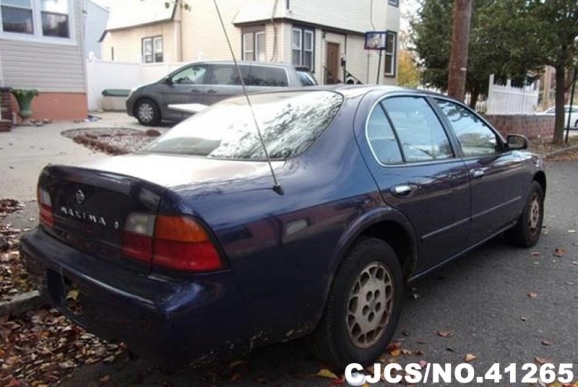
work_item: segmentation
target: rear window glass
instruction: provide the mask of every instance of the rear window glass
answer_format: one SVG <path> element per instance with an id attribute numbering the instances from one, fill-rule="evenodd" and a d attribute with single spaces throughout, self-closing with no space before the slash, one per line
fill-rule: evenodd
<path id="1" fill-rule="evenodd" d="M 244 96 L 229 99 L 215 105 L 193 116 L 176 126 L 149 146 L 145 152 L 199 156 L 212 158 L 264 160 L 265 156 L 251 112 Z M 343 95 L 328 91 L 315 91 L 313 92 L 292 92 L 257 94 L 251 96 L 251 102 L 267 149 L 272 159 L 283 159 L 300 154 L 312 145 L 331 123 L 343 102 Z"/>

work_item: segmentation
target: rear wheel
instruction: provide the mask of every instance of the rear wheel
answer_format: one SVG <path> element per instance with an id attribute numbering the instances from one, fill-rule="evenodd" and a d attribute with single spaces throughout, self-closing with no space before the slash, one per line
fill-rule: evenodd
<path id="1" fill-rule="evenodd" d="M 542 187 L 538 182 L 534 181 L 531 187 L 530 194 L 516 225 L 511 229 L 506 232 L 506 238 L 513 244 L 523 247 L 533 247 L 538 241 L 541 234 L 544 212 L 544 195 Z"/>
<path id="2" fill-rule="evenodd" d="M 338 367 L 344 367 L 353 362 L 365 365 L 371 363 L 382 354 L 394 333 L 400 314 L 403 289 L 402 271 L 396 255 L 392 248 L 382 240 L 364 238 L 357 243 L 348 254 L 334 281 L 322 320 L 313 337 L 315 351 L 319 357 Z"/>
<path id="3" fill-rule="evenodd" d="M 138 101 L 135 107 L 135 115 L 140 124 L 147 126 L 153 126 L 159 124 L 161 120 L 160 110 L 154 101 L 150 99 L 145 98 Z"/>

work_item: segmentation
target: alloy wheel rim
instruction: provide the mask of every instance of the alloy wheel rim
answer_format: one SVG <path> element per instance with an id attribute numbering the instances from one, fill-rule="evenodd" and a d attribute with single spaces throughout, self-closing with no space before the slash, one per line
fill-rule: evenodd
<path id="1" fill-rule="evenodd" d="M 349 336 L 355 346 L 362 349 L 370 347 L 374 345 L 382 338 L 390 319 L 393 310 L 394 290 L 392 276 L 387 267 L 381 263 L 377 263 L 370 264 L 363 269 L 353 284 L 348 300 L 346 322 Z"/>
<path id="2" fill-rule="evenodd" d="M 153 109 L 151 105 L 147 103 L 144 103 L 139 106 L 139 117 L 140 117 L 142 121 L 149 122 L 152 120 L 154 113 Z"/>
<path id="3" fill-rule="evenodd" d="M 528 224 L 529 222 L 529 227 L 531 232 L 536 232 L 539 226 L 540 221 L 541 217 L 541 210 L 538 195 L 534 194 L 534 195 L 530 204 L 529 219 Z"/>

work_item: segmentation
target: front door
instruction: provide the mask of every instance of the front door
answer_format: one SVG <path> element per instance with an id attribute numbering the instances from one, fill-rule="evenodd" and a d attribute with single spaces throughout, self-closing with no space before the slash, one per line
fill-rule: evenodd
<path id="1" fill-rule="evenodd" d="M 472 202 L 472 230 L 470 234 L 470 244 L 478 243 L 494 235 L 515 220 L 522 210 L 526 194 L 529 190 L 529 180 L 523 171 L 524 163 L 516 151 L 506 151 L 498 135 L 476 115 L 464 107 L 452 101 L 441 99 L 435 100 L 448 120 L 458 138 L 465 162 L 471 178 Z"/>
<path id="2" fill-rule="evenodd" d="M 377 160 L 378 164 L 373 167 L 375 179 L 385 202 L 403 213 L 412 223 L 417 237 L 420 260 L 418 261 L 417 274 L 443 262 L 461 252 L 467 245 L 470 222 L 471 201 L 469 177 L 465 164 L 456 154 L 440 120 L 426 99 L 422 97 L 404 97 L 387 98 L 375 106 L 368 121 L 366 133 L 373 157 Z"/>
<path id="3" fill-rule="evenodd" d="M 326 49 L 326 59 L 325 80 L 325 84 L 333 84 L 340 83 L 339 75 L 340 45 L 336 43 L 332 43 L 328 42 Z"/>
<path id="4" fill-rule="evenodd" d="M 185 117 L 184 114 L 169 108 L 168 105 L 179 104 L 204 103 L 203 98 L 206 93 L 206 89 L 207 65 L 192 65 L 178 71 L 167 78 L 167 81 L 159 85 L 158 95 L 160 94 L 163 102 L 161 108 L 163 117 L 180 119 Z"/>

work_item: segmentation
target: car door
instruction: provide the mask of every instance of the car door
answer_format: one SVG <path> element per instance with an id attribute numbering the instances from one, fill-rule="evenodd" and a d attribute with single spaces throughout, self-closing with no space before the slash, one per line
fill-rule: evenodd
<path id="1" fill-rule="evenodd" d="M 524 165 L 523 158 L 518 155 L 516 151 L 508 151 L 499 135 L 475 113 L 459 103 L 447 99 L 435 98 L 436 102 L 457 137 L 463 158 L 471 178 L 472 208 L 472 230 L 470 234 L 470 244 L 480 242 L 491 237 L 512 223 L 521 212 L 530 181 L 524 173 Z"/>
<path id="2" fill-rule="evenodd" d="M 462 160 L 454 154 L 454 148 L 439 118 L 425 97 L 400 96 L 387 98 L 375 105 L 368 118 L 366 129 L 367 139 L 376 162 L 367 164 L 372 165 L 372 171 L 385 202 L 402 212 L 413 225 L 419 245 L 418 273 L 437 265 L 461 252 L 467 246 L 471 205 L 471 198 L 468 172 Z"/>
<path id="3" fill-rule="evenodd" d="M 238 71 L 233 64 L 212 64 L 209 68 L 209 73 L 207 79 L 207 87 L 205 95 L 203 96 L 204 104 L 211 105 L 227 98 L 242 94 L 242 86 L 239 78 Z M 242 72 L 245 66 L 239 64 L 241 70 Z"/>
<path id="4" fill-rule="evenodd" d="M 205 78 L 206 80 L 208 66 L 204 64 L 195 64 L 183 68 L 167 77 L 167 81 L 161 83 L 159 92 L 163 102 L 163 117 L 173 116 L 178 115 L 184 118 L 184 114 L 169 108 L 168 105 L 179 104 L 202 103 L 202 98 L 206 91 Z"/>

